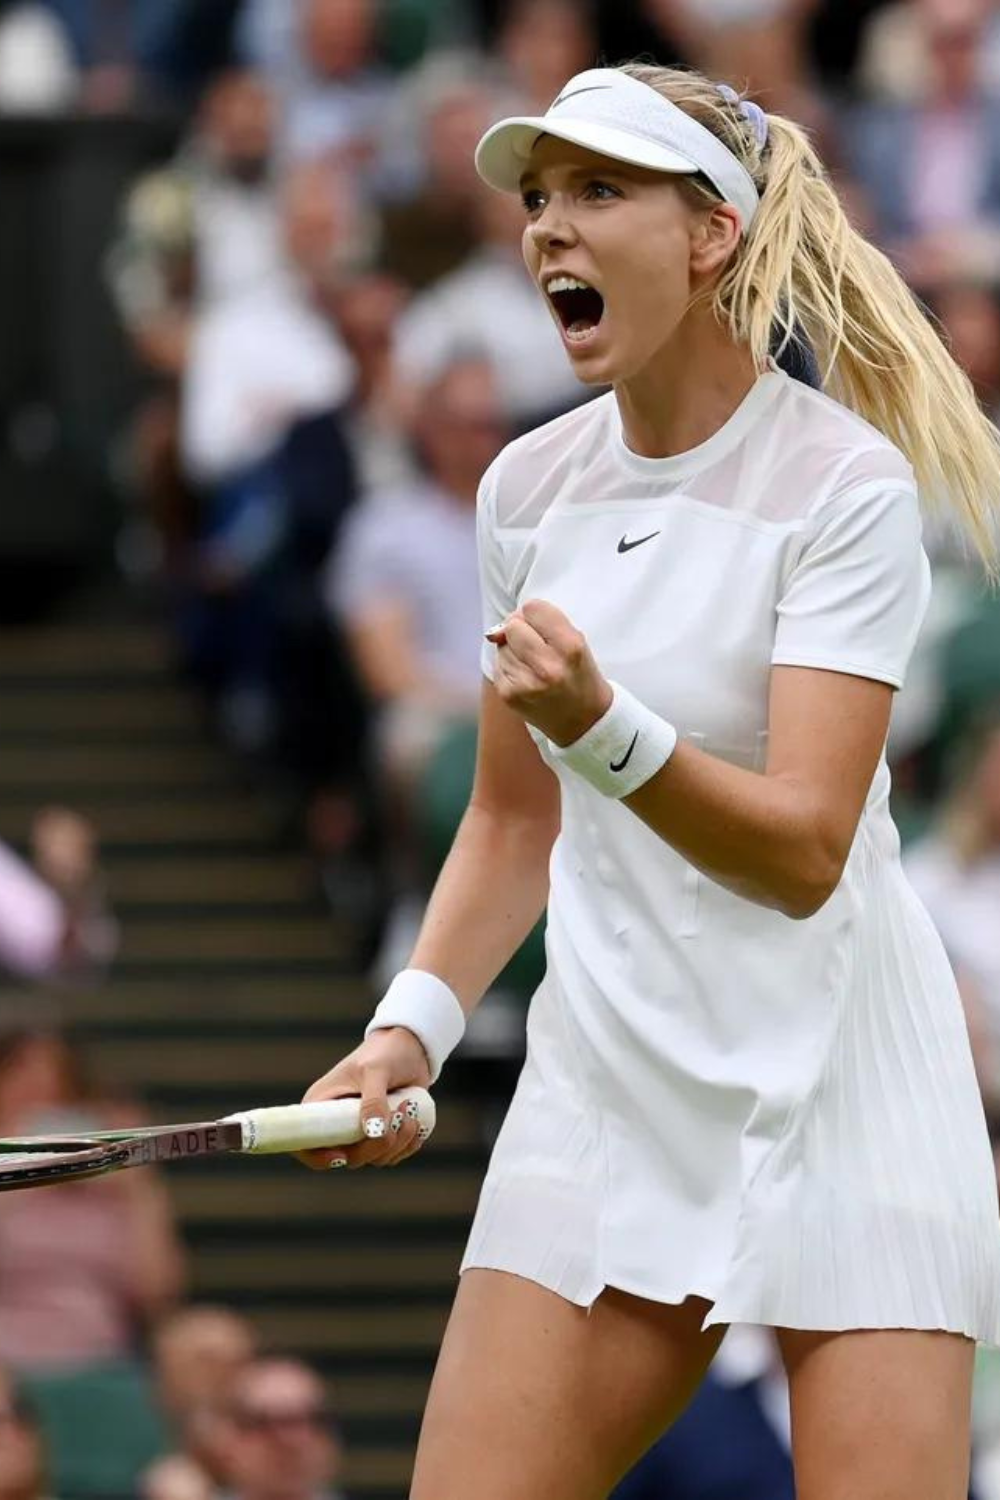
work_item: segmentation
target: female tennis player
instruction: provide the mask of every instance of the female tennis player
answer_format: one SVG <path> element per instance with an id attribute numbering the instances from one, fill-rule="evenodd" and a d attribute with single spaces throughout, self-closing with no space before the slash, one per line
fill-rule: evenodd
<path id="1" fill-rule="evenodd" d="M 884 750 L 893 690 L 901 684 L 929 591 L 916 489 L 947 499 L 990 563 L 1000 450 L 965 381 L 887 260 L 852 230 L 804 133 L 697 75 L 634 65 L 575 76 L 544 117 L 504 120 L 483 137 L 476 160 L 485 180 L 525 201 L 524 255 L 581 379 L 613 390 L 508 447 L 484 478 L 479 512 L 487 639 L 477 784 L 408 968 L 392 983 L 357 1050 L 312 1087 L 309 1098 L 361 1091 L 371 1139 L 337 1155 L 351 1164 L 394 1165 L 417 1145 L 414 1123 L 386 1115 L 386 1089 L 434 1081 L 470 1010 L 548 903 L 548 971 L 529 1009 L 527 1060 L 485 1182 L 423 1426 L 410 1500 L 600 1500 L 690 1397 L 730 1321 L 774 1326 L 789 1371 L 799 1500 L 958 1500 L 966 1495 L 973 1340 L 1000 1341 L 1000 1218 L 989 1148 L 957 991 L 935 930 L 901 873 Z M 768 352 L 800 329 L 817 357 L 825 393 L 782 374 Z"/>

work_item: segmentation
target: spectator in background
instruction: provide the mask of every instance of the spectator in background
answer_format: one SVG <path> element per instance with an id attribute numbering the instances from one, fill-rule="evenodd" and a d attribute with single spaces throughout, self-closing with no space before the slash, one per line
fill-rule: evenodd
<path id="1" fill-rule="evenodd" d="M 282 156 L 292 161 L 320 157 L 335 158 L 358 170 L 372 162 L 393 88 L 391 76 L 381 64 L 378 49 L 378 0 L 299 0 L 291 9 L 293 30 L 288 30 L 286 21 L 272 39 L 270 53 L 274 71 L 270 76 L 280 101 Z"/>
<path id="2" fill-rule="evenodd" d="M 328 570 L 326 595 L 330 609 L 343 625 L 360 679 L 377 710 L 374 752 L 384 780 L 397 901 L 385 940 L 384 963 L 408 944 L 422 908 L 426 882 L 435 872 L 424 869 L 414 842 L 414 798 L 421 779 L 438 745 L 454 726 L 475 720 L 481 683 L 479 594 L 476 552 L 476 496 L 481 476 L 509 436 L 490 365 L 467 357 L 449 365 L 418 394 L 412 437 L 424 472 L 402 488 L 370 494 L 356 510 Z"/>
<path id="3" fill-rule="evenodd" d="M 396 369 L 404 389 L 424 388 L 470 348 L 489 360 L 506 412 L 517 430 L 527 430 L 580 402 L 585 396 L 569 365 L 551 315 L 526 272 L 519 245 L 524 228 L 524 210 L 514 195 L 500 194 L 481 188 L 478 203 L 479 248 L 456 270 L 414 298 L 400 320 L 395 347 Z"/>
<path id="4" fill-rule="evenodd" d="M 863 31 L 854 77 L 859 91 L 874 102 L 919 105 L 933 92 L 935 67 L 933 58 L 934 40 L 938 29 L 985 14 L 983 34 L 976 61 L 977 80 L 985 96 L 1000 97 L 1000 9 L 994 0 L 981 5 L 980 0 L 892 0 L 874 9 Z"/>
<path id="5" fill-rule="evenodd" d="M 566 80 L 597 64 L 599 46 L 592 0 L 509 0 L 502 10 L 493 46 L 513 92 L 525 101 L 525 113 L 545 112 L 558 95 Z"/>
<path id="6" fill-rule="evenodd" d="M 474 164 L 475 147 L 491 121 L 503 112 L 495 90 L 480 78 L 481 60 L 464 54 L 430 59 L 404 94 L 394 130 L 388 140 L 398 186 L 382 210 L 381 267 L 417 291 L 455 270 L 475 248 L 481 186 Z"/>
<path id="7" fill-rule="evenodd" d="M 184 1278 L 184 1259 L 169 1201 L 157 1174 L 142 1170 L 79 1183 L 70 1191 L 5 1193 L 0 1202 L 0 1359 L 21 1374 L 59 1371 L 131 1359 L 147 1326 L 177 1298 Z M 98 1095 L 87 1081 L 79 1057 L 49 1018 L 14 1014 L 7 1015 L 0 1039 L 0 1136 L 73 1132 L 135 1124 L 137 1109 Z"/>
<path id="8" fill-rule="evenodd" d="M 178 1431 L 187 1431 L 189 1423 L 201 1413 L 227 1399 L 232 1382 L 258 1354 L 258 1340 L 253 1327 L 246 1318 L 226 1307 L 207 1304 L 196 1304 L 175 1309 L 158 1323 L 153 1333 L 152 1352 L 159 1400 L 171 1426 Z"/>
<path id="9" fill-rule="evenodd" d="M 195 583 L 185 630 L 189 664 L 218 696 L 222 730 L 236 746 L 255 753 L 272 749 L 282 730 L 278 691 L 295 685 L 280 669 L 282 623 L 294 619 L 308 632 L 319 627 L 320 615 L 314 577 L 354 493 L 354 467 L 339 417 L 353 387 L 352 363 L 332 322 L 330 304 L 338 278 L 348 273 L 358 252 L 360 211 L 345 171 L 312 164 L 290 173 L 282 198 L 285 262 L 264 285 L 218 304 L 197 320 L 183 389 L 181 436 L 187 475 L 207 495 L 195 555 Z"/>
<path id="10" fill-rule="evenodd" d="M 826 113 L 810 68 L 807 41 L 807 25 L 817 6 L 817 0 L 644 0 L 644 9 L 671 51 L 675 50 L 710 77 L 721 79 L 759 100 L 767 110 L 789 115 L 811 128 L 827 133 Z"/>
<path id="11" fill-rule="evenodd" d="M 53 1500 L 47 1485 L 46 1460 L 43 1439 L 33 1407 L 18 1387 L 8 1371 L 0 1369 L 0 1500 Z"/>
<path id="12" fill-rule="evenodd" d="M 146 1500 L 184 1500 L 188 1489 L 200 1500 L 200 1492 L 214 1493 L 226 1480 L 222 1449 L 225 1414 L 235 1382 L 258 1355 L 257 1338 L 250 1322 L 228 1308 L 210 1305 L 194 1305 L 177 1309 L 156 1326 L 152 1343 L 155 1381 L 159 1403 L 175 1442 L 175 1451 L 157 1460 L 143 1475 L 141 1489 Z"/>
<path id="13" fill-rule="evenodd" d="M 269 280 L 282 260 L 280 222 L 272 175 L 274 112 L 270 93 L 258 75 L 245 71 L 228 71 L 212 82 L 201 102 L 192 131 L 171 163 L 141 175 L 126 197 L 119 232 L 109 252 L 108 269 L 112 293 L 141 363 L 155 373 L 176 377 L 184 368 L 194 307 L 203 310 Z"/>
<path id="14" fill-rule="evenodd" d="M 271 96 L 257 75 L 244 71 L 225 72 L 206 91 L 191 134 L 171 163 L 141 175 L 126 197 L 117 235 L 108 254 L 107 269 L 112 294 L 148 387 L 135 420 L 128 464 L 130 486 L 143 510 L 128 537 L 128 557 L 136 568 L 176 582 L 187 567 L 198 524 L 198 493 L 180 460 L 180 387 L 186 373 L 196 317 L 207 318 L 213 309 L 270 281 L 282 263 L 279 216 L 271 169 L 274 121 Z"/>
<path id="15" fill-rule="evenodd" d="M 332 304 L 337 327 L 354 364 L 355 380 L 349 405 L 345 410 L 346 428 L 358 469 L 360 493 L 390 488 L 411 477 L 414 465 L 405 435 L 395 387 L 392 354 L 396 326 L 408 301 L 407 289 L 391 275 L 372 271 L 343 281 Z"/>
<path id="16" fill-rule="evenodd" d="M 227 1482 L 227 1500 L 342 1500 L 335 1486 L 342 1466 L 343 1452 L 332 1415 L 327 1408 L 325 1390 L 319 1376 L 302 1361 L 271 1356 L 257 1360 L 236 1377 L 231 1388 L 223 1450 Z"/>
<path id="17" fill-rule="evenodd" d="M 329 290 L 316 284 L 319 264 L 327 277 L 349 268 L 358 251 L 360 209 L 349 177 L 342 171 L 308 165 L 286 178 L 278 205 L 278 254 L 259 276 L 245 278 L 224 297 L 210 298 L 199 310 L 192 333 L 183 388 L 182 448 L 187 474 L 197 485 L 214 486 L 244 471 L 274 450 L 298 417 L 341 406 L 351 391 L 351 364 L 317 294 Z M 317 252 L 316 214 L 323 214 L 321 249 Z M 249 232 L 233 234 L 234 248 Z"/>
<path id="18" fill-rule="evenodd" d="M 17 977 L 39 980 L 80 979 L 92 974 L 112 959 L 117 943 L 117 928 L 108 909 L 97 860 L 96 836 L 89 822 L 67 809 L 50 808 L 37 815 L 32 831 L 33 866 L 28 864 L 0 842 L 0 968 Z"/>
<path id="19" fill-rule="evenodd" d="M 1000 261 L 1000 100 L 984 95 L 980 80 L 980 61 L 992 12 L 988 0 L 956 0 L 952 6 L 922 5 L 913 12 L 924 29 L 930 71 L 926 93 L 914 102 L 877 104 L 859 109 L 850 125 L 848 146 L 853 168 L 873 210 L 876 232 L 911 284 L 925 295 L 941 283 L 959 278 L 992 277 Z"/>
<path id="20" fill-rule="evenodd" d="M 984 712 L 961 748 L 953 767 L 952 789 L 941 809 L 935 830 L 907 851 L 904 870 L 933 918 L 958 975 L 966 977 L 968 989 L 982 1010 L 984 1036 L 977 1050 L 981 1085 L 988 1101 L 995 1110 L 1000 1102 L 1000 707 Z"/>

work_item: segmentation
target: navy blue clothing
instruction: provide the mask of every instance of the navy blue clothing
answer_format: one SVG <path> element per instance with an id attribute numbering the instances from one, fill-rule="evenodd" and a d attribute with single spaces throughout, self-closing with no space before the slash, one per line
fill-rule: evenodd
<path id="1" fill-rule="evenodd" d="M 724 1385 L 710 1373 L 689 1407 L 615 1491 L 611 1500 L 796 1500 L 791 1460 L 760 1407 L 757 1381 L 736 1387 Z"/>
<path id="2" fill-rule="evenodd" d="M 760 1405 L 758 1381 L 735 1386 L 726 1385 L 709 1373 L 688 1409 L 615 1490 L 609 1500 L 796 1500 L 791 1458 Z"/>

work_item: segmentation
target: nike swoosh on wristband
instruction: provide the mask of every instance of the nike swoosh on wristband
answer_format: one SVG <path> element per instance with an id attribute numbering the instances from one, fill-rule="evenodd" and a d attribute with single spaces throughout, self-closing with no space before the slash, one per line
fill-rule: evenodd
<path id="1" fill-rule="evenodd" d="M 638 729 L 633 736 L 632 740 L 623 758 L 617 762 L 609 762 L 609 768 L 613 772 L 620 772 L 626 767 L 631 757 L 638 739 Z"/>
<path id="2" fill-rule="evenodd" d="M 587 86 L 559 96 L 549 108 L 554 109 L 568 100 L 583 94 L 596 91 L 606 91 L 612 87 L 611 85 L 597 85 L 593 86 Z"/>
<path id="3" fill-rule="evenodd" d="M 657 531 L 630 542 L 624 534 L 620 540 L 617 547 L 617 553 L 622 554 L 628 552 L 659 535 L 661 531 Z"/>

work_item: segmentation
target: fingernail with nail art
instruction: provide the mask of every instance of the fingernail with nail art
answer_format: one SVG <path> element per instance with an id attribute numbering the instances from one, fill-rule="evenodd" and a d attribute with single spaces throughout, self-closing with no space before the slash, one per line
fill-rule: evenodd
<path id="1" fill-rule="evenodd" d="M 405 1113 L 408 1119 L 415 1119 L 418 1117 L 419 1111 L 418 1105 L 413 1101 L 409 1101 L 405 1107 Z"/>
<path id="2" fill-rule="evenodd" d="M 372 1139 L 376 1139 L 384 1137 L 386 1130 L 386 1125 L 384 1120 L 380 1117 L 373 1117 L 366 1120 L 364 1124 L 364 1133 L 367 1138 Z"/>
<path id="3" fill-rule="evenodd" d="M 424 1141 L 429 1137 L 430 1133 L 429 1129 L 425 1127 L 421 1127 L 418 1131 L 417 1136 L 418 1141 Z"/>
<path id="4" fill-rule="evenodd" d="M 331 1160 L 328 1164 L 328 1169 L 333 1169 L 346 1167 L 348 1164 L 346 1157 L 339 1157 Z"/>
<path id="5" fill-rule="evenodd" d="M 393 1133 L 398 1133 L 403 1123 L 403 1115 L 400 1111 L 396 1111 L 392 1116 L 390 1122 L 390 1128 Z"/>

